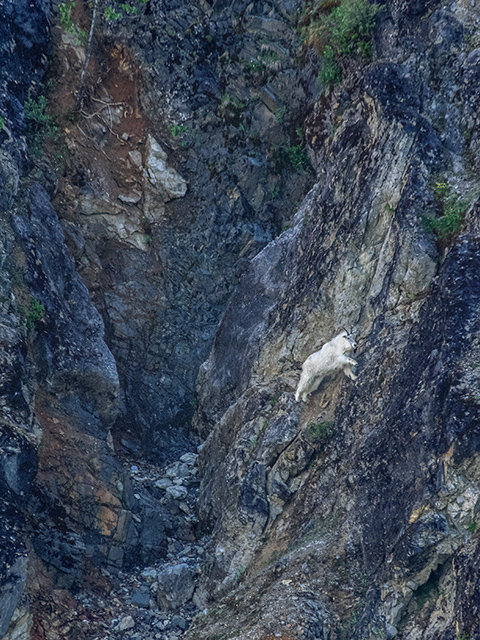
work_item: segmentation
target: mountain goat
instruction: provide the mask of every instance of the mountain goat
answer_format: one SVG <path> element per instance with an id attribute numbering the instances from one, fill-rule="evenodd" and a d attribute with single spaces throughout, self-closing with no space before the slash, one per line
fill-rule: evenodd
<path id="1" fill-rule="evenodd" d="M 348 334 L 346 330 L 322 346 L 320 350 L 310 355 L 304 362 L 300 379 L 295 395 L 296 402 L 302 400 L 306 403 L 308 395 L 317 389 L 325 376 L 330 373 L 342 368 L 346 376 L 353 380 L 357 380 L 357 376 L 352 372 L 351 367 L 357 365 L 357 361 L 345 354 L 355 349 L 357 345 L 352 335 Z"/>

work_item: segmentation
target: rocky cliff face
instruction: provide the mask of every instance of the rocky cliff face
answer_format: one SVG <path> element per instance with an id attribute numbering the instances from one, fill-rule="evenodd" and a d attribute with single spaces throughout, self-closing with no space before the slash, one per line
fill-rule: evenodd
<path id="1" fill-rule="evenodd" d="M 58 3 L 0 1 L 0 144 L 1 371 L 0 376 L 0 637 L 18 640 L 113 637 L 174 640 L 187 629 L 188 638 L 314 639 L 383 638 L 469 640 L 478 637 L 480 326 L 478 179 L 479 10 L 475 2 L 388 1 L 379 15 L 371 60 L 344 59 L 343 83 L 323 90 L 316 81 L 320 61 L 313 50 L 298 55 L 297 2 L 184 2 L 153 0 L 135 3 L 135 12 L 112 4 L 115 17 L 101 6 L 81 108 L 73 102 L 86 53 L 83 32 L 90 27 L 91 5 L 77 1 L 61 22 Z M 302 361 L 344 328 L 355 331 L 358 380 L 328 376 L 306 404 L 294 402 Z M 198 478 L 192 452 L 161 469 L 143 462 L 171 461 L 198 443 L 188 424 L 194 412 L 193 425 L 202 441 Z M 431 230 L 457 210 L 465 213 L 462 229 L 439 236 Z M 38 95 L 49 98 L 46 112 Z"/>
<path id="2" fill-rule="evenodd" d="M 213 350 L 200 375 L 196 426 L 207 439 L 202 454 L 201 517 L 214 527 L 210 566 L 204 578 L 205 595 L 220 598 L 220 604 L 198 622 L 191 637 L 283 638 L 458 637 L 478 637 L 477 606 L 471 596 L 479 587 L 473 570 L 477 555 L 479 382 L 478 375 L 478 183 L 475 171 L 475 109 L 477 52 L 466 45 L 479 17 L 469 3 L 458 3 L 446 9 L 428 3 L 388 3 L 377 37 L 375 61 L 350 75 L 342 87 L 323 95 L 306 122 L 319 178 L 295 216 L 295 225 L 254 258 L 220 325 Z M 340 374 L 327 378 L 304 406 L 293 401 L 301 361 L 344 328 L 353 328 L 358 341 L 358 379 L 355 383 Z M 470 204 L 462 234 L 448 246 L 441 246 L 426 229 L 425 218 L 438 214 L 435 194 L 445 180 Z M 326 129 L 335 124 L 333 140 Z"/>

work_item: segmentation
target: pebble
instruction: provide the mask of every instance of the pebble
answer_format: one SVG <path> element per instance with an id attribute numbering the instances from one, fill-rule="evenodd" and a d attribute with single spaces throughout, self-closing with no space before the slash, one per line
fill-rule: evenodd
<path id="1" fill-rule="evenodd" d="M 117 630 L 122 631 L 130 629 L 134 627 L 135 625 L 135 621 L 134 621 L 132 616 L 127 616 L 123 618 L 122 618 L 120 622 L 117 627 Z"/>

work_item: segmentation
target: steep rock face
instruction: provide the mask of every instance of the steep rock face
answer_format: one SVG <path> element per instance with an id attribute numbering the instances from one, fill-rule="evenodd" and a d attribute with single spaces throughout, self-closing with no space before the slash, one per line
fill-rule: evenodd
<path id="1" fill-rule="evenodd" d="M 100 561 L 118 562 L 118 556 L 110 558 L 119 538 L 125 537 L 132 518 L 125 507 L 131 503 L 128 485 L 107 444 L 107 431 L 118 411 L 118 376 L 114 359 L 104 342 L 104 325 L 75 269 L 59 222 L 44 189 L 26 176 L 28 165 L 24 104 L 44 74 L 49 50 L 49 2 L 0 2 L 1 44 L 0 99 L 1 131 L 0 174 L 1 186 L 0 209 L 0 332 L 1 336 L 0 411 L 0 532 L 1 542 L 0 575 L 0 637 L 30 637 L 31 631 L 50 638 L 51 624 L 44 621 L 52 607 L 53 595 L 66 603 L 60 623 L 75 615 L 75 601 L 64 590 L 82 581 L 87 574 L 95 575 Z"/>
<path id="2" fill-rule="evenodd" d="M 468 3 L 456 3 L 451 11 L 431 3 L 388 3 L 376 37 L 376 60 L 352 75 L 342 87 L 321 97 L 306 125 L 318 165 L 319 179 L 295 217 L 295 225 L 254 258 L 220 325 L 211 356 L 199 372 L 199 405 L 194 421 L 207 440 L 201 455 L 202 476 L 200 511 L 205 524 L 214 526 L 210 566 L 203 579 L 203 597 L 221 598 L 215 609 L 197 623 L 190 637 L 306 638 L 353 637 L 451 638 L 460 633 L 476 638 L 477 555 L 479 382 L 478 323 L 478 182 L 471 172 L 476 141 L 474 104 L 479 85 L 465 80 L 476 75 L 477 51 L 468 52 L 464 38 L 478 21 L 477 10 Z M 354 383 L 341 374 L 327 378 L 306 405 L 295 403 L 293 395 L 304 359 L 344 328 L 353 329 L 357 340 L 358 380 Z M 424 219 L 440 215 L 436 184 L 445 182 L 470 205 L 463 232 L 451 247 L 436 246 L 434 236 L 426 231 Z M 229 597 L 224 594 L 243 581 Z"/>

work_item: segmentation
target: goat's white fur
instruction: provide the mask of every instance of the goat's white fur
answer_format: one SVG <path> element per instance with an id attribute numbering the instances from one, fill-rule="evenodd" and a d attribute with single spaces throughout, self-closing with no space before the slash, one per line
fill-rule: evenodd
<path id="1" fill-rule="evenodd" d="M 356 345 L 354 338 L 344 331 L 322 346 L 320 350 L 310 355 L 304 362 L 300 379 L 295 395 L 296 402 L 302 400 L 306 403 L 308 395 L 317 389 L 325 376 L 330 373 L 342 368 L 346 376 L 353 380 L 357 380 L 357 376 L 352 372 L 351 367 L 357 365 L 357 362 L 346 354 L 354 349 Z"/>

